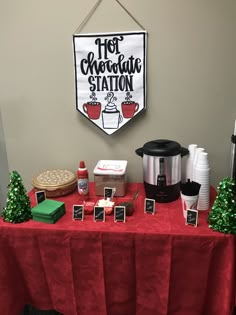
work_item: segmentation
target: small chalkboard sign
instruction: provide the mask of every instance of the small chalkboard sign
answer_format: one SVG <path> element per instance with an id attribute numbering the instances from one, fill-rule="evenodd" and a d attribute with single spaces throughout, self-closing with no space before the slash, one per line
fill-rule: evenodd
<path id="1" fill-rule="evenodd" d="M 187 209 L 187 213 L 186 222 L 187 225 L 195 225 L 193 226 L 197 227 L 198 221 L 198 211 L 196 210 L 191 209 Z"/>
<path id="2" fill-rule="evenodd" d="M 144 207 L 144 211 L 145 213 L 149 213 L 154 215 L 155 213 L 155 199 L 153 199 L 145 198 Z"/>
<path id="3" fill-rule="evenodd" d="M 97 221 L 103 221 L 104 223 L 105 219 L 105 208 L 100 206 L 95 206 L 94 209 L 94 219 L 95 223 Z"/>
<path id="4" fill-rule="evenodd" d="M 37 191 L 36 193 L 35 191 L 35 196 L 37 204 L 41 203 L 42 202 L 46 199 L 46 196 L 45 191 Z"/>
<path id="5" fill-rule="evenodd" d="M 104 187 L 104 199 L 113 198 L 114 194 L 115 194 L 116 188 L 106 187 Z"/>
<path id="6" fill-rule="evenodd" d="M 115 206 L 114 211 L 114 221 L 117 222 L 126 222 L 126 207 L 124 206 Z"/>
<path id="7" fill-rule="evenodd" d="M 73 209 L 72 218 L 74 220 L 79 220 L 83 221 L 84 219 L 84 206 L 82 205 L 73 205 Z"/>

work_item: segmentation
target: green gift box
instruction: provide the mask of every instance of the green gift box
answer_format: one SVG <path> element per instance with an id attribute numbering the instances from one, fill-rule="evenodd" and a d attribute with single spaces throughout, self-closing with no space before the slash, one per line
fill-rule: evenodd
<path id="1" fill-rule="evenodd" d="M 51 218 L 47 217 L 49 218 L 46 217 L 40 216 L 33 216 L 33 220 L 35 221 L 47 223 L 53 224 L 57 222 L 65 213 L 65 210 L 62 211 L 64 212 L 60 212 L 56 215 Z"/>
<path id="2" fill-rule="evenodd" d="M 64 202 L 54 201 L 56 200 L 45 199 L 44 201 L 38 204 L 38 205 L 31 209 L 33 220 L 48 223 L 54 223 L 60 219 L 65 213 L 65 206 Z"/>

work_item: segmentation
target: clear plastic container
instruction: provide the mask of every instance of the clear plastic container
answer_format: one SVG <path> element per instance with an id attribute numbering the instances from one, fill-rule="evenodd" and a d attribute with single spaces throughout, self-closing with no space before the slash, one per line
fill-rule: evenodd
<path id="1" fill-rule="evenodd" d="M 124 196 L 126 193 L 126 176 L 127 161 L 123 160 L 100 160 L 94 169 L 95 192 L 97 196 L 103 196 L 104 194 L 104 187 L 107 187 L 116 188 L 116 191 L 115 196 Z"/>

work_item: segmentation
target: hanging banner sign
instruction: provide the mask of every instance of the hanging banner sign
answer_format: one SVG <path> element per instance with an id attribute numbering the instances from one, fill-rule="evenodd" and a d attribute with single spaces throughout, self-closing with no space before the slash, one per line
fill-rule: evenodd
<path id="1" fill-rule="evenodd" d="M 106 133 L 110 135 L 122 127 L 142 111 L 146 108 L 146 49 L 147 33 L 144 30 L 135 32 L 98 34 L 78 34 L 73 35 L 76 96 L 76 108 L 80 112 Z"/>

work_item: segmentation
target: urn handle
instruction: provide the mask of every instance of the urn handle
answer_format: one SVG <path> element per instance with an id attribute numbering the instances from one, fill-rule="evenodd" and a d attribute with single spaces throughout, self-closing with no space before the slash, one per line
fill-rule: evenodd
<path id="1" fill-rule="evenodd" d="M 143 148 L 139 148 L 135 150 L 136 154 L 141 157 L 143 157 Z"/>
<path id="2" fill-rule="evenodd" d="M 183 157 L 189 154 L 189 150 L 187 148 L 181 147 L 181 157 Z"/>

